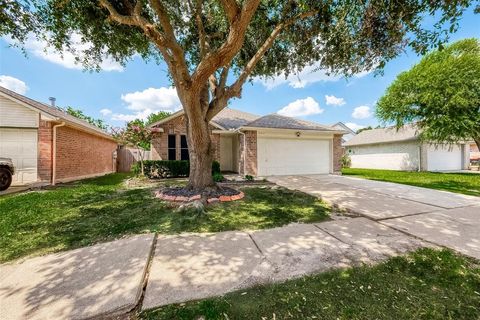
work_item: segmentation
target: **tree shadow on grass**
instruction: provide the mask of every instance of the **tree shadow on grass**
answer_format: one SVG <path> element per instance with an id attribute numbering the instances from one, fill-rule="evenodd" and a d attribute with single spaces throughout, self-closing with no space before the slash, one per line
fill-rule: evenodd
<path id="1" fill-rule="evenodd" d="M 128 189 L 118 187 L 125 177 L 106 177 L 100 181 L 94 180 L 79 183 L 76 188 L 60 188 L 54 191 L 29 195 L 30 202 L 24 204 L 23 209 L 18 209 L 19 204 L 15 202 L 12 208 L 16 208 L 9 221 L 4 222 L 11 235 L 6 234 L 1 241 L 2 245 L 1 260 L 6 261 L 30 255 L 59 251 L 81 247 L 104 241 L 112 240 L 127 235 L 140 233 L 155 232 L 162 234 L 175 234 L 183 232 L 214 232 L 236 230 L 271 228 L 294 222 L 307 222 L 320 221 L 328 217 L 329 209 L 314 197 L 298 192 L 293 192 L 286 189 L 258 188 L 248 188 L 244 190 L 246 195 L 245 199 L 229 203 L 222 203 L 207 207 L 207 214 L 193 215 L 178 212 L 175 205 L 154 198 L 153 190 L 148 188 Z"/>

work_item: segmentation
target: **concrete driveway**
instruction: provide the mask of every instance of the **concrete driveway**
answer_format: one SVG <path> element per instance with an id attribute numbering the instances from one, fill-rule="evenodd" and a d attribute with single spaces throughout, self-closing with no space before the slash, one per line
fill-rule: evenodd
<path id="1" fill-rule="evenodd" d="M 377 222 L 422 239 L 434 244 L 450 248 L 467 255 L 480 259 L 480 198 L 442 191 L 411 186 L 342 176 L 324 175 L 306 175 L 302 176 L 282 176 L 270 177 L 269 180 L 287 188 L 299 190 L 318 197 L 342 209 L 359 214 Z"/>

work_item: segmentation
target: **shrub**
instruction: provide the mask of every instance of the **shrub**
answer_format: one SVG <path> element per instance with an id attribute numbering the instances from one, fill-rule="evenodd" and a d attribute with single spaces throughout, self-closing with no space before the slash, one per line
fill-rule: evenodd
<path id="1" fill-rule="evenodd" d="M 351 165 L 351 159 L 349 155 L 348 154 L 344 154 L 341 159 L 341 162 L 342 168 L 349 168 Z"/>
<path id="2" fill-rule="evenodd" d="M 212 174 L 214 175 L 221 172 L 220 169 L 220 163 L 217 161 L 213 161 L 212 166 Z"/>
<path id="3" fill-rule="evenodd" d="M 213 180 L 216 182 L 221 182 L 225 180 L 224 176 L 220 173 L 214 173 L 213 176 Z"/>
<path id="4" fill-rule="evenodd" d="M 188 177 L 189 173 L 189 161 L 181 160 L 144 160 L 144 174 L 148 177 L 152 179 L 157 178 L 167 178 L 184 177 Z M 212 174 L 220 174 L 220 166 L 219 162 L 215 161 L 212 164 Z M 132 165 L 132 172 L 136 174 L 140 174 L 141 170 L 140 163 L 138 162 Z"/>
<path id="5" fill-rule="evenodd" d="M 251 175 L 245 175 L 244 178 L 246 181 L 253 181 L 254 179 L 255 178 Z"/>

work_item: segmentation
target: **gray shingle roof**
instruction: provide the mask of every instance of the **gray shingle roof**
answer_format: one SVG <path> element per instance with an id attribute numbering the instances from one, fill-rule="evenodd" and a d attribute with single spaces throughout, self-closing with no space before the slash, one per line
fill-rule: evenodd
<path id="1" fill-rule="evenodd" d="M 113 139 L 113 137 L 105 131 L 100 128 L 93 125 L 85 121 L 71 115 L 57 108 L 54 108 L 46 104 L 39 102 L 0 86 L 0 92 L 1 92 L 38 110 L 55 118 L 59 118 L 63 120 L 96 132 L 102 135 L 107 136 Z"/>
<path id="2" fill-rule="evenodd" d="M 245 125 L 245 127 L 271 128 L 286 129 L 306 130 L 327 131 L 338 131 L 338 130 L 330 126 L 323 125 L 316 123 L 308 121 L 285 116 L 277 114 L 270 114 L 259 118 Z"/>
<path id="3" fill-rule="evenodd" d="M 260 116 L 249 113 L 234 109 L 229 108 L 225 108 L 216 115 L 212 120 L 219 125 L 228 130 L 232 129 L 236 129 L 247 124 L 252 121 L 259 118 Z"/>
<path id="4" fill-rule="evenodd" d="M 323 125 L 317 123 L 276 114 L 272 114 L 264 116 L 260 116 L 235 109 L 229 108 L 225 108 L 216 115 L 211 121 L 217 124 L 226 130 L 231 130 L 238 129 L 242 127 L 267 128 L 288 129 L 326 131 L 343 132 L 345 131 L 331 126 Z M 150 125 L 152 127 L 158 126 L 160 124 L 170 121 L 171 119 L 183 114 L 184 110 L 181 110 L 168 117 Z"/>
<path id="5" fill-rule="evenodd" d="M 384 143 L 388 143 L 400 141 L 404 141 L 417 140 L 419 137 L 419 133 L 417 128 L 413 125 L 406 125 L 398 130 L 394 127 L 381 128 L 377 129 L 366 130 L 361 132 L 353 137 L 343 145 L 347 146 L 351 146 L 371 144 Z"/>

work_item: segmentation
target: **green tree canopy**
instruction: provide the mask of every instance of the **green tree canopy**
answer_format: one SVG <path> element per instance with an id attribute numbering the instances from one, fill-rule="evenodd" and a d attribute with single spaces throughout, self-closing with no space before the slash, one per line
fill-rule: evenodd
<path id="1" fill-rule="evenodd" d="M 422 58 L 420 62 L 408 71 L 399 74 L 396 80 L 390 85 L 385 94 L 378 102 L 376 112 L 377 116 L 385 122 L 393 122 L 398 128 L 407 123 L 416 122 L 421 132 L 421 137 L 426 140 L 438 143 L 453 143 L 462 140 L 474 139 L 480 148 L 480 41 L 476 39 L 465 39 L 454 43 L 441 50 L 433 51 Z"/>
<path id="2" fill-rule="evenodd" d="M 145 126 L 148 126 L 163 119 L 167 117 L 172 114 L 170 112 L 162 111 L 158 111 L 160 112 L 150 114 L 145 121 Z"/>
<path id="3" fill-rule="evenodd" d="M 74 108 L 70 106 L 67 107 L 63 109 L 66 113 L 67 113 L 80 119 L 84 120 L 93 125 L 104 130 L 108 130 L 109 126 L 106 124 L 104 120 L 100 119 L 96 119 L 92 117 L 85 114 L 82 110 Z"/>
<path id="4" fill-rule="evenodd" d="M 185 112 L 190 160 L 189 188 L 202 189 L 215 186 L 210 173 L 213 153 L 208 122 L 234 98 L 241 98 L 243 84 L 254 76 L 268 77 L 281 74 L 288 75 L 313 64 L 334 74 L 350 74 L 382 67 L 409 46 L 420 54 L 446 41 L 449 32 L 455 31 L 462 13 L 474 1 L 468 0 L 397 1 L 373 0 L 366 1 L 272 0 L 44 0 L 16 1 L 33 5 L 14 8 L 21 14 L 27 14 L 30 24 L 9 14 L 12 23 L 35 31 L 38 36 L 46 38 L 58 50 L 76 51 L 78 38 L 89 48 L 76 58 L 88 69 L 98 69 L 105 54 L 124 64 L 135 55 L 156 61 L 164 61 Z M 429 28 L 424 20 L 428 15 L 435 23 Z M 10 27 L 0 32 L 9 32 Z"/>

